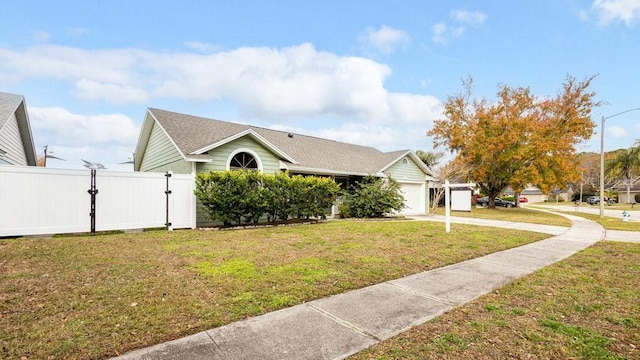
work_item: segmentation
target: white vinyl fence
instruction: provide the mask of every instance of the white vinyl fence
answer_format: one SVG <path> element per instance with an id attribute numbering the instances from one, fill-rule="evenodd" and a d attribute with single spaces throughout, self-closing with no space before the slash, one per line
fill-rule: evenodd
<path id="1" fill-rule="evenodd" d="M 0 236 L 17 236 L 85 232 L 91 232 L 91 170 L 66 170 L 34 167 L 0 166 Z M 121 230 L 160 227 L 166 226 L 168 216 L 169 228 L 195 228 L 196 220 L 196 199 L 193 194 L 194 186 L 194 179 L 192 175 L 155 173 L 131 173 L 97 170 L 95 180 L 95 231 Z M 166 195 L 167 183 L 170 194 Z"/>

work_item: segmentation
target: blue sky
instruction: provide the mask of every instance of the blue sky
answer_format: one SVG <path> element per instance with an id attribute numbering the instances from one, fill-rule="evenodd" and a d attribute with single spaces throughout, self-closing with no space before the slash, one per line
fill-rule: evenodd
<path id="1" fill-rule="evenodd" d="M 441 116 L 442 103 L 461 90 L 461 78 L 474 77 L 476 96 L 493 99 L 499 84 L 528 87 L 539 96 L 556 95 L 568 74 L 580 80 L 596 74 L 591 89 L 605 105 L 594 110 L 593 119 L 599 125 L 600 118 L 640 106 L 640 0 L 440 1 L 169 1 L 54 1 L 4 0 L 0 32 L 0 91 L 25 95 L 38 153 L 44 145 L 67 162 L 50 160 L 49 167 L 80 167 L 82 157 L 119 170 L 134 150 L 145 111 L 149 107 L 297 132 L 376 147 L 385 151 L 410 148 L 432 150 L 432 140 L 424 135 Z M 605 128 L 606 150 L 631 146 L 640 136 L 640 110 L 608 119 Z M 584 151 L 599 151 L 599 127 L 593 139 L 580 147 Z"/>

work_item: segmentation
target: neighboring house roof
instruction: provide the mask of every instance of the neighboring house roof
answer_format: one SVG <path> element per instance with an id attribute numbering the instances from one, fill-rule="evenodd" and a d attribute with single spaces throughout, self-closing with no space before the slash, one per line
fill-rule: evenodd
<path id="1" fill-rule="evenodd" d="M 529 186 L 523 190 L 520 194 L 521 196 L 528 195 L 543 195 L 542 191 L 538 188 L 534 186 Z M 505 194 L 510 195 L 514 195 L 514 190 L 510 187 L 508 187 L 504 192 Z"/>
<path id="2" fill-rule="evenodd" d="M 26 108 L 26 102 L 23 96 L 19 95 L 0 92 L 0 138 L 4 130 L 9 127 L 9 121 L 15 113 L 20 140 L 24 149 L 24 154 L 27 163 L 24 165 L 36 166 L 36 156 L 35 147 L 29 121 L 28 114 Z M 0 148 L 0 155 L 5 155 L 14 149 L 4 149 Z"/>
<path id="3" fill-rule="evenodd" d="M 620 180 L 609 187 L 612 188 L 616 190 L 622 190 L 626 191 L 626 180 Z M 633 192 L 640 191 L 640 177 L 636 177 L 638 178 L 632 179 L 630 190 L 631 191 Z"/>
<path id="4" fill-rule="evenodd" d="M 405 156 L 410 156 L 426 174 L 432 176 L 431 172 L 411 150 L 402 150 L 391 152 L 382 152 L 374 148 L 315 137 L 260 127 L 217 120 L 177 113 L 158 109 L 149 108 L 136 150 L 136 165 L 139 167 L 154 122 L 162 128 L 186 161 L 205 162 L 211 159 L 207 152 L 217 147 L 244 136 L 250 136 L 281 158 L 281 168 L 294 172 L 361 175 L 378 174 Z"/>

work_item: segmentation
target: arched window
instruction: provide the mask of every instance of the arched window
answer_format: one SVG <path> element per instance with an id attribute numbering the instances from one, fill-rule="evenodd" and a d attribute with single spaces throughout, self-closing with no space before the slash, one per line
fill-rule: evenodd
<path id="1" fill-rule="evenodd" d="M 229 170 L 240 170 L 255 171 L 259 170 L 258 162 L 257 162 L 255 157 L 251 154 L 247 152 L 239 152 L 232 157 L 229 164 Z"/>
<path id="2" fill-rule="evenodd" d="M 403 158 L 402 161 L 403 164 L 408 164 L 408 159 L 407 158 Z"/>

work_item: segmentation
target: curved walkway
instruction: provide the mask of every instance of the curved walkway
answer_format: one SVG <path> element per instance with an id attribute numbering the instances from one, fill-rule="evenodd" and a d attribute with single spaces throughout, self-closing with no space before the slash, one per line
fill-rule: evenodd
<path id="1" fill-rule="evenodd" d="M 569 212 L 585 213 L 595 215 L 599 214 L 599 208 L 594 206 L 584 205 L 577 207 L 574 205 L 550 205 L 545 206 L 545 205 L 536 204 L 537 207 L 544 208 L 547 210 L 540 210 L 553 212 L 553 210 L 557 210 Z M 640 231 L 630 231 L 610 230 L 606 230 L 605 240 L 640 243 Z M 622 216 L 622 211 L 620 210 L 605 209 L 604 215 L 608 217 L 617 218 L 621 220 Z M 635 222 L 640 221 L 640 210 L 628 210 L 628 213 L 631 215 L 628 221 Z M 528 209 L 537 210 L 536 208 L 527 206 Z"/>
<path id="2" fill-rule="evenodd" d="M 512 280 L 568 257 L 604 238 L 604 229 L 597 223 L 580 217 L 562 214 L 574 222 L 570 228 L 550 227 L 539 225 L 507 222 L 503 226 L 541 232 L 552 231 L 556 236 L 534 243 L 495 253 L 460 263 L 310 302 L 209 330 L 177 340 L 134 351 L 117 358 L 118 359 L 342 359 L 436 317 L 456 307 L 488 293 Z M 499 226 L 494 221 L 465 218 L 456 218 L 455 222 L 464 222 L 478 225 Z"/>

